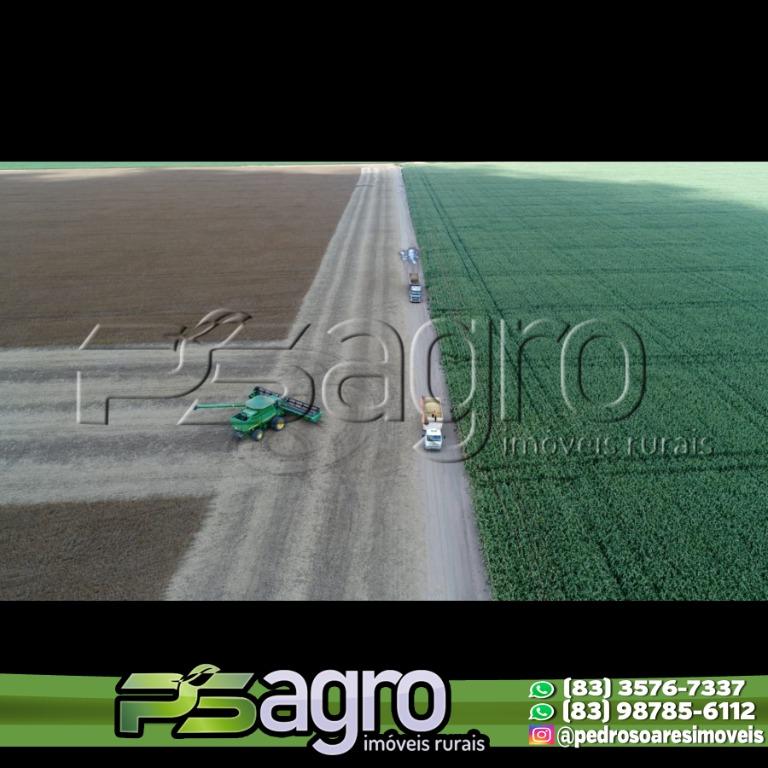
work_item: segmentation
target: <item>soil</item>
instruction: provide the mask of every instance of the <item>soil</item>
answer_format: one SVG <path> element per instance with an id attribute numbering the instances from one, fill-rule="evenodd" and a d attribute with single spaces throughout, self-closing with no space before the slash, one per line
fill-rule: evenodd
<path id="1" fill-rule="evenodd" d="M 200 525 L 208 503 L 204 498 L 148 498 L 143 500 L 51 504 L 0 507 L 0 600 L 35 599 L 159 599 L 178 561 Z"/>
<path id="2" fill-rule="evenodd" d="M 238 339 L 276 339 L 286 335 L 360 175 L 358 166 L 314 166 L 286 168 L 158 169 L 0 172 L 0 257 L 5 278 L 0 282 L 0 347 L 79 346 L 98 323 L 101 327 L 95 341 L 171 344 L 184 327 L 193 328 L 207 313 L 222 308 L 251 315 Z"/>

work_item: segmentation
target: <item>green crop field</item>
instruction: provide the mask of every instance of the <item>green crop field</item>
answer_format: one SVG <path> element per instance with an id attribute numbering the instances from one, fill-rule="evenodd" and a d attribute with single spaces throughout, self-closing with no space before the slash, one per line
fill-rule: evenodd
<path id="1" fill-rule="evenodd" d="M 768 574 L 768 166 L 757 164 L 503 164 L 406 165 L 404 175 L 423 262 L 431 312 L 448 334 L 440 344 L 456 417 L 470 392 L 470 363 L 466 343 L 457 330 L 475 318 L 475 332 L 466 332 L 476 349 L 475 432 L 467 416 L 458 422 L 471 456 L 466 463 L 494 596 L 501 599 L 768 599 Z M 575 336 L 563 368 L 571 404 L 567 404 L 561 386 L 561 353 L 571 330 Z M 603 407 L 622 395 L 629 359 L 628 395 L 614 410 Z M 573 329 L 594 319 L 594 333 Z M 626 359 L 619 340 L 630 350 Z"/>

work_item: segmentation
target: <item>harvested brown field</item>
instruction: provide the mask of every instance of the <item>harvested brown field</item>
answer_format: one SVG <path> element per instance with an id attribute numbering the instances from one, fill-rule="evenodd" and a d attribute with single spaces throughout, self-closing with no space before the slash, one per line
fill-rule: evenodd
<path id="1" fill-rule="evenodd" d="M 313 166 L 296 168 L 142 169 L 0 172 L 0 259 L 5 277 L 0 284 L 0 347 L 80 345 L 98 322 L 102 327 L 97 340 L 143 343 L 167 341 L 214 309 L 224 308 L 252 315 L 239 339 L 248 340 L 285 337 L 359 177 L 360 169 L 354 166 Z"/>
<path id="2" fill-rule="evenodd" d="M 0 599 L 159 599 L 173 574 L 177 562 L 201 524 L 208 500 L 201 498 L 148 498 L 128 501 L 78 502 L 0 507 Z"/>

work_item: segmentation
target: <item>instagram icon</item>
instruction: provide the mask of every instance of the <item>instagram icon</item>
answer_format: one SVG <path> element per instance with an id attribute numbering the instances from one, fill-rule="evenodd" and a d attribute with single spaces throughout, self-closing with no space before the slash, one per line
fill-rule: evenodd
<path id="1" fill-rule="evenodd" d="M 529 725 L 529 745 L 551 745 L 555 744 L 555 725 Z"/>

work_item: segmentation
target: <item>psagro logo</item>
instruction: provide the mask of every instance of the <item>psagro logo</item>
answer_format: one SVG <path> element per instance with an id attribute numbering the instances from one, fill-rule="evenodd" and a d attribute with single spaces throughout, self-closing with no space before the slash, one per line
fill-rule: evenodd
<path id="1" fill-rule="evenodd" d="M 116 687 L 115 732 L 118 737 L 141 738 L 146 723 L 175 723 L 171 733 L 174 738 L 205 737 L 243 737 L 258 730 L 277 737 L 311 735 L 308 745 L 324 755 L 344 754 L 354 747 L 362 734 L 380 733 L 381 692 L 385 687 L 391 691 L 391 714 L 396 725 L 404 733 L 421 735 L 435 733 L 444 727 L 450 716 L 450 687 L 435 673 L 423 669 L 403 674 L 396 671 L 322 671 L 309 681 L 297 672 L 289 670 L 273 671 L 257 680 L 267 691 L 257 697 L 250 690 L 258 677 L 253 673 L 223 672 L 213 665 L 201 664 L 187 673 L 135 673 L 124 677 Z M 419 688 L 427 692 L 427 712 L 417 712 L 414 698 Z M 337 706 L 332 709 L 330 693 L 335 689 L 339 693 Z"/>

